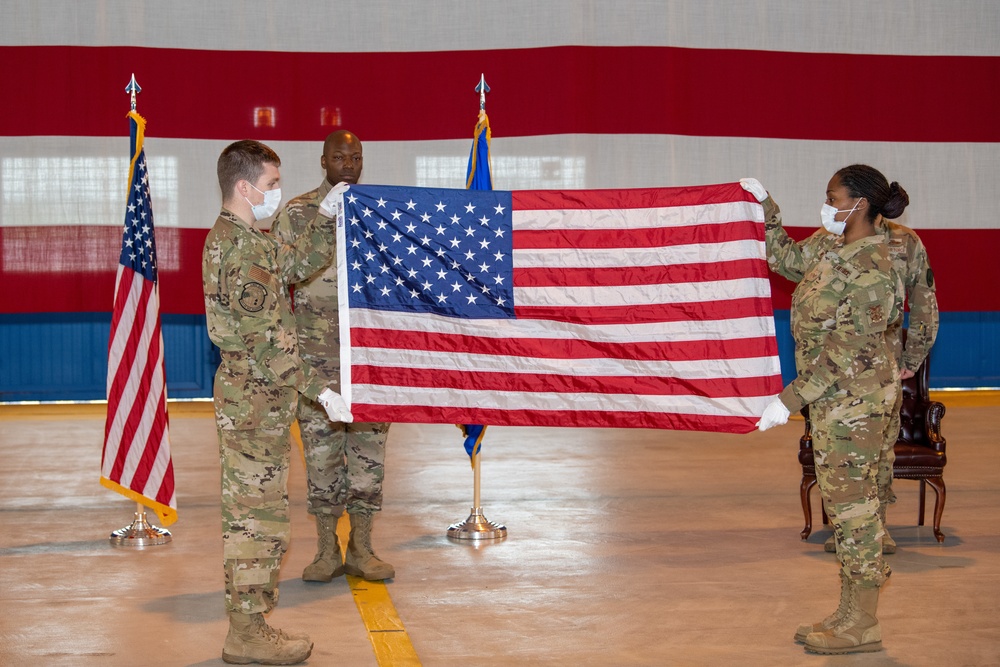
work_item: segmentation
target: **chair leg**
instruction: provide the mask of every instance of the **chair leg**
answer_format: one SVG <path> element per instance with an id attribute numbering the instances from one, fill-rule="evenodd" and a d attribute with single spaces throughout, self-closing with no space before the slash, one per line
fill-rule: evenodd
<path id="1" fill-rule="evenodd" d="M 815 475 L 806 475 L 804 474 L 801 481 L 800 488 L 801 501 L 805 519 L 805 525 L 800 534 L 801 540 L 806 540 L 811 533 L 812 527 L 812 521 L 810 495 L 810 491 L 812 486 L 816 485 L 817 481 Z"/>
<path id="2" fill-rule="evenodd" d="M 934 489 L 936 495 L 933 522 L 933 532 L 938 542 L 943 542 L 945 537 L 940 528 L 946 496 L 946 488 L 942 476 L 935 478 L 929 478 L 925 481 Z"/>
<path id="3" fill-rule="evenodd" d="M 924 479 L 919 479 L 919 486 L 918 526 L 924 526 L 925 508 L 925 503 L 926 487 Z"/>

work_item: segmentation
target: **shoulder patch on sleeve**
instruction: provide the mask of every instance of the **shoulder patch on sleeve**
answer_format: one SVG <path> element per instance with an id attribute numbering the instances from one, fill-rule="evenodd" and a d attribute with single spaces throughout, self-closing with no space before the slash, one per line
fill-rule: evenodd
<path id="1" fill-rule="evenodd" d="M 245 284 L 239 299 L 239 303 L 244 310 L 253 313 L 261 311 L 263 309 L 268 293 L 267 288 L 257 282 L 250 282 Z"/>

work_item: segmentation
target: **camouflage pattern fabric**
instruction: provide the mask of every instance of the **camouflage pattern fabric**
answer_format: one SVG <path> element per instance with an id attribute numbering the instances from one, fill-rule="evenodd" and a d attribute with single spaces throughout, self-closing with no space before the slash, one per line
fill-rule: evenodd
<path id="1" fill-rule="evenodd" d="M 820 399 L 810 404 L 816 475 L 826 510 L 837 538 L 837 552 L 844 574 L 865 587 L 880 586 L 891 572 L 883 558 L 882 543 L 884 528 L 878 514 L 879 504 L 877 477 L 882 445 L 897 387 L 894 383 L 865 396 L 836 396 Z"/>
<path id="2" fill-rule="evenodd" d="M 345 508 L 351 514 L 372 514 L 381 510 L 385 447 L 389 425 L 385 423 L 334 423 L 328 419 L 321 405 L 312 401 L 302 400 L 299 405 L 298 418 L 305 455 L 308 483 L 308 509 L 310 513 L 340 515 Z"/>
<path id="3" fill-rule="evenodd" d="M 304 447 L 309 491 L 309 513 L 339 515 L 346 506 L 348 513 L 372 513 L 381 510 L 384 470 L 385 446 L 389 423 L 331 423 L 317 403 L 301 400 L 297 415 Z M 294 281 L 293 292 L 294 313 L 301 357 L 311 366 L 316 368 L 329 386 L 338 392 L 340 387 L 339 301 L 336 262 L 331 262 L 324 270 L 305 280 Z M 317 216 L 320 204 L 333 186 L 325 178 L 320 187 L 292 199 L 278 215 L 272 228 L 275 237 L 285 243 L 292 243 L 302 235 Z"/>
<path id="4" fill-rule="evenodd" d="M 939 326 L 939 315 L 934 278 L 925 247 L 913 230 L 878 216 L 875 223 L 876 230 L 882 234 L 894 269 L 902 281 L 909 308 L 909 323 L 906 346 L 904 351 L 901 334 L 902 320 L 890 327 L 889 338 L 901 367 L 915 372 L 927 355 L 935 340 Z M 800 282 L 809 268 L 815 266 L 819 259 L 843 242 L 843 238 L 821 228 L 802 242 L 796 242 L 783 231 L 768 240 L 767 250 L 770 269 L 795 283 Z M 769 230 L 780 225 L 780 212 L 770 212 L 766 210 L 765 214 L 769 221 L 766 225 Z"/>
<path id="5" fill-rule="evenodd" d="M 770 266 L 784 276 L 782 258 L 792 267 L 784 270 L 800 277 L 792 299 L 792 331 L 796 344 L 797 378 L 784 389 L 779 397 L 791 412 L 810 404 L 818 485 L 838 539 L 838 556 L 846 574 L 866 586 L 880 585 L 888 573 L 881 551 L 882 524 L 879 515 L 878 469 L 898 391 L 897 364 L 886 335 L 902 316 L 902 284 L 893 267 L 881 235 L 868 236 L 846 245 L 840 235 L 821 254 L 811 246 L 802 247 L 794 243 L 781 226 L 780 210 L 770 198 L 764 201 L 767 252 Z"/>
<path id="6" fill-rule="evenodd" d="M 247 430 L 219 429 L 220 455 L 222 466 L 222 522 L 226 609 L 247 614 L 268 612 L 277 604 L 280 563 L 290 541 L 287 486 L 290 450 L 290 436 L 288 428 Z"/>
<path id="7" fill-rule="evenodd" d="M 340 359 L 339 306 L 335 247 L 330 254 L 330 261 L 325 264 L 322 269 L 311 276 L 289 281 L 294 284 L 292 296 L 295 324 L 299 339 L 299 350 L 330 384 L 334 391 L 339 391 Z M 319 205 L 332 188 L 331 184 L 324 179 L 323 184 L 317 189 L 291 199 L 278 214 L 271 230 L 276 239 L 285 244 L 294 243 L 306 233 L 319 214 Z"/>
<path id="8" fill-rule="evenodd" d="M 909 310 L 909 322 L 905 350 L 902 339 L 902 319 L 890 325 L 886 334 L 899 367 L 915 372 L 926 357 L 935 341 L 939 325 L 939 312 L 936 297 L 936 286 L 926 250 L 916 233 L 907 227 L 877 215 L 875 227 L 883 236 L 894 269 L 902 282 Z M 802 280 L 807 268 L 815 265 L 818 259 L 842 242 L 842 238 L 821 228 L 799 244 L 783 233 L 775 233 L 768 243 L 768 260 L 771 270 L 796 283 Z M 878 474 L 879 498 L 885 504 L 895 503 L 896 498 L 892 486 L 895 443 L 900 429 L 900 410 L 902 395 L 899 391 L 883 445 Z M 772 214 L 767 214 L 769 229 L 780 225 L 780 211 L 772 221 Z"/>
<path id="9" fill-rule="evenodd" d="M 283 245 L 224 208 L 205 241 L 202 270 L 209 338 L 221 349 L 222 361 L 215 377 L 214 398 L 222 471 L 222 517 L 227 610 L 246 613 L 267 612 L 277 603 L 280 562 L 288 543 L 287 478 L 290 451 L 289 432 L 299 392 L 314 400 L 326 386 L 317 372 L 301 363 L 287 289 L 288 281 L 306 277 L 328 263 L 335 227 L 330 219 L 320 216 L 295 245 Z"/>
<path id="10" fill-rule="evenodd" d="M 939 326 L 939 311 L 936 296 L 936 286 L 925 247 L 914 231 L 902 225 L 879 217 L 876 221 L 876 229 L 882 233 L 894 268 L 902 281 L 909 308 L 909 320 L 906 343 L 904 349 L 900 326 L 890 330 L 890 340 L 893 345 L 896 358 L 900 360 L 900 367 L 916 372 L 934 344 Z"/>
<path id="11" fill-rule="evenodd" d="M 909 228 L 878 216 L 875 225 L 883 238 L 895 271 L 901 280 L 906 300 L 909 307 L 909 320 L 905 345 L 902 338 L 902 320 L 889 326 L 887 337 L 899 368 L 916 372 L 926 357 L 935 341 L 939 326 L 939 312 L 936 296 L 936 286 L 925 247 L 915 232 Z M 877 477 L 880 502 L 886 505 L 895 503 L 896 495 L 892 487 L 895 456 L 894 449 L 900 430 L 900 411 L 902 400 L 902 391 L 898 389 L 883 447 Z"/>
<path id="12" fill-rule="evenodd" d="M 206 238 L 203 254 L 203 282 L 209 338 L 221 349 L 222 362 L 215 377 L 214 398 L 218 427 L 224 429 L 259 429 L 290 425 L 298 392 L 315 400 L 326 386 L 314 369 L 304 365 L 299 357 L 295 325 L 288 299 L 287 283 L 308 276 L 329 262 L 335 225 L 328 218 L 318 217 L 322 224 L 316 225 L 294 245 L 283 245 L 224 209 Z"/>

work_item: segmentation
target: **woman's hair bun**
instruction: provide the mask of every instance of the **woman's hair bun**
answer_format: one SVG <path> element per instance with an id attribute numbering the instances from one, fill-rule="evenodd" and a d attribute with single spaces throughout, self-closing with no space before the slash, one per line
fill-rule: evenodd
<path id="1" fill-rule="evenodd" d="M 896 219 L 901 215 L 909 203 L 909 197 L 905 190 L 900 186 L 898 182 L 894 181 L 889 184 L 889 196 L 880 213 L 886 218 L 891 219 Z"/>

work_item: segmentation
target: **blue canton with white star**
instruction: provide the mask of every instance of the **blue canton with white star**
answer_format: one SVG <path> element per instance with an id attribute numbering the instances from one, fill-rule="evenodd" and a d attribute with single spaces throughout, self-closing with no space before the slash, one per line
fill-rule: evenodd
<path id="1" fill-rule="evenodd" d="M 142 150 L 136 161 L 130 185 L 127 203 L 120 260 L 121 264 L 144 276 L 148 280 L 155 282 L 157 277 L 155 244 L 153 226 L 153 218 L 146 161 Z"/>
<path id="2" fill-rule="evenodd" d="M 345 232 L 349 303 L 353 307 L 435 314 L 463 318 L 513 318 L 511 193 L 507 191 L 483 191 L 352 185 L 345 195 Z"/>

